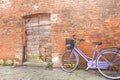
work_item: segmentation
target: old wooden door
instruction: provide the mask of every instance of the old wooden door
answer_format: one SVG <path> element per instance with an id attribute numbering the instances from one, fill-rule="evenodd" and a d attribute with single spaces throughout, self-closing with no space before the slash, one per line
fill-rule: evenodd
<path id="1" fill-rule="evenodd" d="M 51 42 L 51 31 L 50 18 L 50 14 L 39 14 L 41 15 L 36 15 L 28 18 L 27 20 L 26 27 L 26 34 L 27 38 L 26 45 L 26 60 L 29 61 L 34 61 L 38 62 L 39 61 L 43 61 L 50 60 L 51 58 L 51 45 L 52 47 Z"/>

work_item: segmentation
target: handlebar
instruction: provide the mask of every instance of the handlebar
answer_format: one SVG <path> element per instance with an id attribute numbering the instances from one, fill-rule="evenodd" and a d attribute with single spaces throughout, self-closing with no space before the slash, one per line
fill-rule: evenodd
<path id="1" fill-rule="evenodd" d="M 72 35 L 73 39 L 73 40 L 83 42 L 81 41 L 85 41 L 85 39 L 78 39 L 74 36 L 77 36 L 74 34 Z"/>
<path id="2" fill-rule="evenodd" d="M 74 40 L 76 39 L 75 36 L 77 35 L 73 34 L 72 36 Z"/>

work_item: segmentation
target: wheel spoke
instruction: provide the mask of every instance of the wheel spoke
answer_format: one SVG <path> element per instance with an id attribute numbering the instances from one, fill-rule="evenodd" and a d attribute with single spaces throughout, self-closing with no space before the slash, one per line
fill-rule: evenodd
<path id="1" fill-rule="evenodd" d="M 110 62 L 113 63 L 119 60 L 120 62 L 119 58 L 120 60 L 120 56 L 115 58 Z"/>
<path id="2" fill-rule="evenodd" d="M 72 72 L 74 69 L 75 71 L 75 69 L 77 66 L 77 62 L 76 55 L 72 53 L 69 51 L 68 51 L 64 53 L 61 58 L 61 67 L 64 71 L 68 72 Z"/>
<path id="3" fill-rule="evenodd" d="M 102 58 L 109 64 L 110 64 L 109 60 L 103 55 L 102 54 Z"/>

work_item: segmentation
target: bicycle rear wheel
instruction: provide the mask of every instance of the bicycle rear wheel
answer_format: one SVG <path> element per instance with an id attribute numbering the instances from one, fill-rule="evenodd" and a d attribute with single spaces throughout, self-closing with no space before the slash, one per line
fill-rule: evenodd
<path id="1" fill-rule="evenodd" d="M 118 51 L 109 50 L 107 51 L 105 51 L 98 56 L 97 62 L 97 66 L 100 73 L 104 76 L 111 79 L 120 79 L 120 53 L 116 52 Z"/>
<path id="2" fill-rule="evenodd" d="M 75 70 L 77 66 L 77 62 L 78 64 L 77 59 L 77 54 L 75 53 L 71 53 L 70 49 L 69 51 L 66 51 L 61 57 L 61 61 L 60 59 L 61 63 L 61 67 L 64 71 L 69 72 L 71 72 Z"/>

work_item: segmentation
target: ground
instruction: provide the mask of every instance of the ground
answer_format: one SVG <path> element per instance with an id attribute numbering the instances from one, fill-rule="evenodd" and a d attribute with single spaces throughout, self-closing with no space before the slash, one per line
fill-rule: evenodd
<path id="1" fill-rule="evenodd" d="M 0 80 L 109 80 L 111 79 L 107 79 L 100 74 L 100 73 L 95 70 L 91 70 L 87 71 L 83 70 L 77 70 L 71 73 L 67 73 L 63 71 L 59 68 L 60 69 L 56 68 L 52 69 L 47 69 L 43 67 L 27 66 L 15 66 L 17 67 L 11 66 L 0 66 Z"/>

